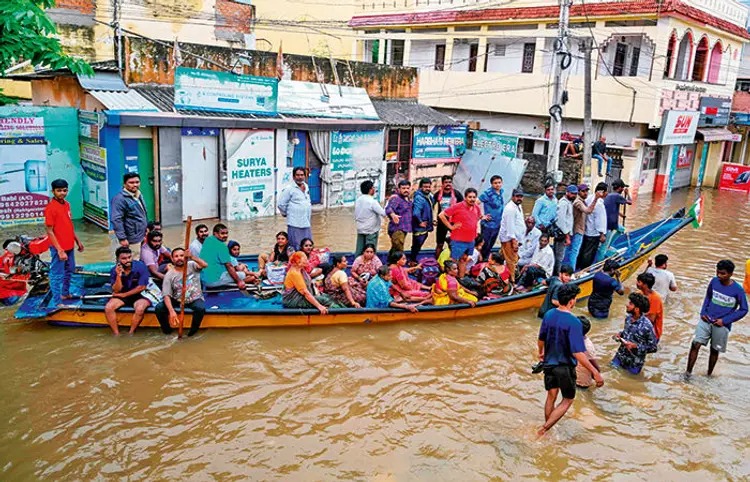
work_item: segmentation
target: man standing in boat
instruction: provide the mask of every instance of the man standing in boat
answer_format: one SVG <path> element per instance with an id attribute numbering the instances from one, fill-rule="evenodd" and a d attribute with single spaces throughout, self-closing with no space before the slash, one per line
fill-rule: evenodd
<path id="1" fill-rule="evenodd" d="M 389 219 L 388 231 L 391 241 L 391 245 L 390 254 L 399 251 L 403 252 L 406 235 L 412 231 L 412 223 L 413 205 L 409 197 L 411 189 L 411 183 L 407 180 L 402 180 L 398 182 L 397 193 L 393 194 L 386 205 L 385 212 Z"/>
<path id="2" fill-rule="evenodd" d="M 173 269 L 168 271 L 163 280 L 162 292 L 164 297 L 162 301 L 155 306 L 155 313 L 163 333 L 169 334 L 178 326 L 179 318 L 175 305 L 179 310 L 182 293 L 182 284 L 183 270 L 188 269 L 185 294 L 185 308 L 192 311 L 191 327 L 188 333 L 188 337 L 192 336 L 197 333 L 205 313 L 204 297 L 201 288 L 200 271 L 207 266 L 206 262 L 199 258 L 193 256 L 182 248 L 178 247 L 173 250 L 171 254 Z"/>
<path id="3" fill-rule="evenodd" d="M 543 362 L 544 372 L 544 383 L 547 394 L 544 411 L 545 417 L 545 424 L 537 430 L 537 434 L 541 436 L 551 429 L 565 414 L 573 403 L 576 391 L 576 367 L 579 363 L 591 373 L 599 388 L 605 383 L 599 371 L 590 362 L 587 357 L 581 321 L 571 312 L 576 303 L 576 298 L 580 292 L 580 288 L 573 284 L 565 284 L 558 290 L 557 299 L 560 305 L 546 314 L 543 319 L 538 336 L 538 350 L 539 360 Z M 559 394 L 562 394 L 562 401 L 555 406 Z"/>
<path id="4" fill-rule="evenodd" d="M 278 200 L 278 208 L 282 215 L 287 218 L 287 229 L 289 245 L 295 250 L 299 250 L 301 240 L 307 238 L 312 239 L 311 222 L 311 216 L 312 208 L 309 187 L 305 181 L 306 173 L 304 167 L 294 167 L 292 175 L 295 184 L 284 189 Z"/>
<path id="5" fill-rule="evenodd" d="M 45 223 L 47 235 L 49 239 L 51 259 L 49 271 L 50 290 L 53 296 L 52 305 L 55 306 L 65 299 L 70 299 L 70 284 L 72 275 L 75 270 L 75 245 L 81 253 L 85 248 L 76 235 L 73 226 L 70 204 L 65 200 L 68 193 L 68 182 L 63 179 L 56 179 L 51 184 L 53 196 L 45 209 Z"/>
<path id="6" fill-rule="evenodd" d="M 139 253 L 141 243 L 144 242 L 148 226 L 148 217 L 144 199 L 140 191 L 141 180 L 138 173 L 129 172 L 123 175 L 123 189 L 113 197 L 111 204 L 111 220 L 114 232 L 120 246 L 130 248 L 132 252 Z"/>
<path id="7" fill-rule="evenodd" d="M 449 175 L 444 175 L 441 179 L 441 188 L 434 196 L 437 207 L 437 214 L 439 219 L 440 213 L 457 204 L 463 201 L 463 197 L 461 193 L 455 190 L 453 186 L 453 176 Z M 444 246 L 449 230 L 448 225 L 438 220 L 436 228 L 436 248 L 435 257 L 439 258 Z"/>
<path id="8" fill-rule="evenodd" d="M 573 203 L 576 199 L 578 195 L 578 189 L 576 185 L 572 184 L 566 187 L 564 196 L 558 201 L 554 232 L 554 244 L 553 248 L 555 255 L 555 264 L 554 275 L 558 274 L 561 266 L 563 263 L 566 250 L 571 243 L 573 232 L 574 223 L 573 208 Z"/>
<path id="9" fill-rule="evenodd" d="M 526 231 L 526 227 L 521 206 L 524 195 L 520 189 L 515 189 L 512 194 L 512 197 L 504 209 L 499 235 L 502 248 L 502 252 L 505 258 L 506 266 L 509 271 L 511 282 L 515 283 L 516 277 L 516 270 L 519 259 L 519 252 L 520 246 L 523 241 Z M 532 223 L 532 228 L 536 229 Z"/>
<path id="10" fill-rule="evenodd" d="M 379 235 L 381 228 L 382 218 L 386 217 L 385 211 L 378 201 L 374 198 L 375 190 L 373 181 L 369 180 L 365 180 L 360 184 L 361 195 L 355 202 L 354 214 L 357 233 L 355 255 L 360 256 L 365 249 L 366 245 L 371 244 L 377 248 Z"/>
<path id="11" fill-rule="evenodd" d="M 716 266 L 716 276 L 709 283 L 700 314 L 700 319 L 696 327 L 695 336 L 690 349 L 687 367 L 687 376 L 692 373 L 701 346 L 706 346 L 710 341 L 710 352 L 707 375 L 712 375 L 720 353 L 725 353 L 729 334 L 734 323 L 745 317 L 748 312 L 748 303 L 743 287 L 731 279 L 735 268 L 734 263 L 730 260 L 720 260 Z"/>
<path id="12" fill-rule="evenodd" d="M 490 179 L 491 186 L 479 196 L 479 201 L 483 204 L 484 213 L 487 218 L 481 222 L 481 233 L 484 243 L 481 251 L 482 259 L 487 260 L 492 248 L 495 244 L 499 234 L 504 206 L 503 178 L 498 175 L 493 175 Z"/>
<path id="13" fill-rule="evenodd" d="M 567 246 L 563 262 L 572 266 L 575 271 L 579 269 L 577 263 L 584 237 L 586 225 L 587 216 L 595 210 L 600 198 L 598 192 L 589 206 L 584 202 L 587 198 L 590 190 L 588 185 L 584 184 L 580 184 L 577 189 L 578 195 L 573 202 L 573 234 L 571 239 L 571 243 Z"/>
<path id="14" fill-rule="evenodd" d="M 428 178 L 422 178 L 419 184 L 419 188 L 414 194 L 413 201 L 412 234 L 411 261 L 416 263 L 422 247 L 426 241 L 429 234 L 434 228 L 434 200 L 431 193 L 432 185 L 432 181 Z"/>
<path id="15" fill-rule="evenodd" d="M 444 211 L 440 212 L 439 217 L 440 221 L 445 224 L 451 232 L 451 244 L 450 246 L 452 258 L 458 259 L 465 253 L 472 254 L 477 236 L 478 225 L 479 221 L 487 219 L 486 215 L 483 216 L 477 203 L 478 197 L 477 189 L 469 188 L 464 191 L 464 201 L 456 204 Z"/>

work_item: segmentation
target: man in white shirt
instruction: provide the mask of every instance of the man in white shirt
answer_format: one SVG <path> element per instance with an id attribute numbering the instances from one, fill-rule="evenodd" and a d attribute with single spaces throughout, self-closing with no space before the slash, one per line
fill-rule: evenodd
<path id="1" fill-rule="evenodd" d="M 652 289 L 658 293 L 661 297 L 663 302 L 666 302 L 669 293 L 677 291 L 677 286 L 675 277 L 673 273 L 667 269 L 668 256 L 664 254 L 658 254 L 655 258 L 653 263 L 649 258 L 646 273 L 651 273 L 656 280 Z"/>
<path id="2" fill-rule="evenodd" d="M 603 202 L 597 202 L 593 212 L 586 217 L 585 230 L 581 250 L 577 259 L 576 266 L 579 270 L 593 265 L 600 243 L 606 243 L 607 227 L 607 216 L 606 209 Z M 586 206 L 590 206 L 598 197 L 602 198 L 606 195 L 608 188 L 607 183 L 601 182 L 596 185 L 594 194 L 588 196 L 585 202 Z"/>
<path id="3" fill-rule="evenodd" d="M 514 282 L 516 278 L 515 274 L 516 268 L 519 258 L 519 248 L 525 233 L 525 227 L 523 214 L 521 206 L 524 195 L 520 189 L 515 189 L 512 194 L 512 198 L 506 205 L 503 211 L 499 235 L 506 266 L 509 270 L 511 282 Z"/>
<path id="4" fill-rule="evenodd" d="M 526 230 L 519 251 L 519 260 L 518 264 L 519 268 L 522 268 L 530 263 L 539 245 L 539 239 L 542 233 L 541 230 L 536 227 L 536 220 L 532 215 L 525 218 L 525 224 Z"/>
<path id="5" fill-rule="evenodd" d="M 200 224 L 195 227 L 196 238 L 190 244 L 189 248 L 191 255 L 195 258 L 199 258 L 202 248 L 204 241 L 208 238 L 209 232 L 208 227 L 204 224 Z"/>
<path id="6" fill-rule="evenodd" d="M 532 260 L 522 269 L 519 277 L 517 289 L 522 291 L 526 288 L 529 288 L 537 284 L 540 279 L 546 279 L 551 276 L 554 268 L 555 258 L 554 252 L 551 246 L 549 246 L 549 236 L 546 234 L 541 234 L 534 254 Z"/>
<path id="7" fill-rule="evenodd" d="M 556 220 L 554 224 L 556 226 L 553 250 L 555 254 L 555 260 L 554 275 L 558 275 L 564 256 L 567 247 L 571 242 L 573 231 L 574 220 L 573 213 L 573 204 L 578 194 L 578 189 L 576 185 L 572 184 L 566 187 L 564 196 L 558 201 L 557 214 Z"/>
<path id="8" fill-rule="evenodd" d="M 356 200 L 355 205 L 354 213 L 357 232 L 355 254 L 360 255 L 364 250 L 366 245 L 370 244 L 374 245 L 377 252 L 378 239 L 381 228 L 382 220 L 386 215 L 385 211 L 374 197 L 375 191 L 374 184 L 371 180 L 367 180 L 361 183 L 360 187 L 362 195 Z"/>

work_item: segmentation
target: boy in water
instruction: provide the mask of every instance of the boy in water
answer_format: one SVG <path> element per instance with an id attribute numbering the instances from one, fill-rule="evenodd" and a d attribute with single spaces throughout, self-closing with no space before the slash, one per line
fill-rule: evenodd
<path id="1" fill-rule="evenodd" d="M 729 334 L 733 323 L 745 317 L 748 312 L 747 298 L 743 289 L 740 285 L 731 279 L 735 268 L 734 263 L 730 260 L 720 260 L 716 266 L 716 276 L 709 283 L 700 314 L 700 319 L 695 331 L 695 337 L 692 343 L 689 354 L 686 375 L 691 375 L 701 346 L 705 346 L 711 341 L 707 375 L 711 376 L 721 351 L 725 352 Z"/>

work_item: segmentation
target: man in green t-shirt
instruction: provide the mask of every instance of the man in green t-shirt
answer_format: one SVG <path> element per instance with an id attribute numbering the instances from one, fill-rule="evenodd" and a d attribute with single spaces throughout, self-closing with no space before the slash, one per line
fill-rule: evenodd
<path id="1" fill-rule="evenodd" d="M 232 259 L 227 244 L 229 233 L 228 229 L 224 224 L 218 223 L 213 228 L 213 235 L 209 237 L 204 241 L 201 253 L 201 258 L 207 263 L 207 267 L 201 271 L 201 278 L 207 288 L 212 288 L 236 284 L 240 290 L 245 289 L 245 273 L 236 271 L 232 263 Z"/>

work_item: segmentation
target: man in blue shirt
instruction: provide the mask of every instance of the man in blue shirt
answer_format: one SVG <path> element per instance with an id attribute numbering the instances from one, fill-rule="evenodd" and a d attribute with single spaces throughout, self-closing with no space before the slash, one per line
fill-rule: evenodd
<path id="1" fill-rule="evenodd" d="M 499 234 L 502 216 L 505 204 L 503 198 L 504 192 L 502 188 L 503 184 L 502 176 L 495 175 L 490 178 L 491 187 L 486 190 L 479 196 L 479 201 L 484 205 L 484 213 L 488 218 L 481 221 L 481 235 L 484 241 L 484 244 L 481 251 L 482 259 L 487 260 L 492 248 L 495 244 Z"/>
<path id="2" fill-rule="evenodd" d="M 547 396 L 545 407 L 545 424 L 537 430 L 538 436 L 542 436 L 563 417 L 574 401 L 576 389 L 576 367 L 579 363 L 592 373 L 597 386 L 602 386 L 604 381 L 600 373 L 590 362 L 585 354 L 586 349 L 580 320 L 571 312 L 576 303 L 576 299 L 581 289 L 572 284 L 566 284 L 559 288 L 557 296 L 559 306 L 545 315 L 540 328 L 538 339 L 539 360 L 544 364 L 544 383 Z M 562 401 L 555 407 L 558 394 L 562 394 Z"/>
<path id="3" fill-rule="evenodd" d="M 123 306 L 132 307 L 134 311 L 131 323 L 130 331 L 132 335 L 143 319 L 145 311 L 152 302 L 141 294 L 146 290 L 149 280 L 149 271 L 145 264 L 139 261 L 133 261 L 131 248 L 120 246 L 115 253 L 117 262 L 110 272 L 110 282 L 113 292 L 112 297 L 105 306 L 105 317 L 115 335 L 119 335 L 116 311 Z"/>
<path id="4" fill-rule="evenodd" d="M 650 308 L 649 299 L 641 293 L 630 293 L 627 308 L 627 314 L 623 330 L 614 337 L 621 344 L 612 361 L 612 366 L 625 369 L 633 374 L 639 374 L 645 363 L 646 355 L 657 351 L 658 340 L 652 324 L 646 315 Z"/>
<path id="5" fill-rule="evenodd" d="M 618 263 L 610 258 L 604 264 L 602 270 L 594 274 L 592 292 L 588 300 L 588 310 L 593 317 L 599 319 L 604 319 L 609 317 L 609 311 L 613 298 L 615 292 L 622 296 L 625 292 L 619 280 Z"/>
<path id="6" fill-rule="evenodd" d="M 532 215 L 536 222 L 537 228 L 543 233 L 551 234 L 547 230 L 552 223 L 556 220 L 557 216 L 558 201 L 555 195 L 555 187 L 554 183 L 548 182 L 545 186 L 545 191 L 544 195 L 539 197 L 536 201 L 533 208 Z"/>
<path id="7" fill-rule="evenodd" d="M 691 374 L 701 346 L 706 346 L 710 340 L 710 354 L 707 374 L 711 376 L 721 351 L 725 352 L 729 334 L 733 323 L 745 317 L 748 312 L 748 305 L 746 296 L 742 286 L 731 280 L 735 266 L 731 260 L 722 260 L 717 263 L 716 270 L 716 277 L 712 279 L 708 286 L 701 311 L 701 319 L 696 327 L 695 334 L 688 357 L 687 375 Z"/>
<path id="8" fill-rule="evenodd" d="M 606 226 L 607 232 L 605 242 L 600 245 L 595 261 L 600 261 L 605 259 L 610 246 L 616 235 L 619 233 L 620 227 L 619 218 L 624 218 L 624 214 L 620 215 L 620 205 L 632 205 L 632 200 L 628 190 L 629 186 L 621 179 L 616 179 L 612 184 L 612 192 L 607 195 L 603 202 L 606 213 Z"/>
<path id="9" fill-rule="evenodd" d="M 422 247 L 426 241 L 429 234 L 434 228 L 434 200 L 431 193 L 432 181 L 428 178 L 422 178 L 419 183 L 419 188 L 414 194 L 412 208 L 412 234 L 411 261 L 416 263 Z"/>

